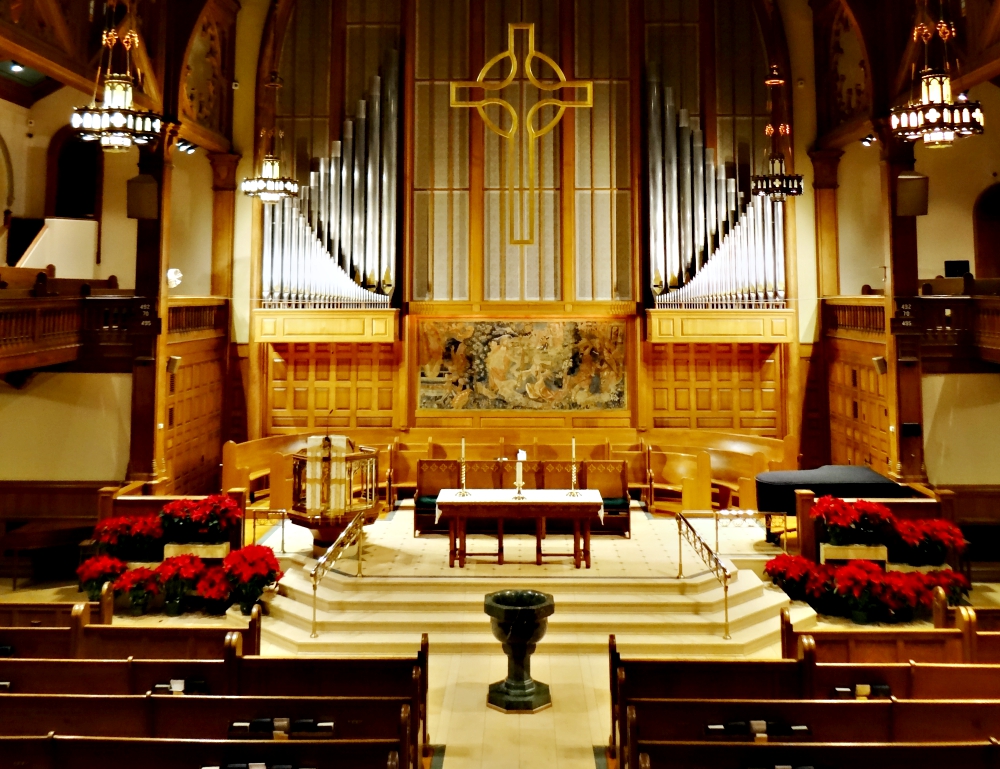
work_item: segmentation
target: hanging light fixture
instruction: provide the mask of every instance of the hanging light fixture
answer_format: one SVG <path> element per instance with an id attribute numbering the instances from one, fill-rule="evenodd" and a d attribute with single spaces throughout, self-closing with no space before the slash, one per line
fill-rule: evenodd
<path id="1" fill-rule="evenodd" d="M 938 0 L 937 21 L 931 16 L 927 0 L 919 0 L 916 21 L 913 31 L 913 40 L 922 44 L 924 62 L 918 76 L 916 62 L 912 66 L 910 99 L 906 105 L 892 109 L 890 113 L 891 128 L 895 136 L 906 141 L 922 140 L 927 147 L 950 147 L 957 138 L 984 133 L 985 120 L 980 103 L 969 101 L 965 92 L 953 99 L 952 86 L 952 64 L 949 47 L 957 35 L 956 28 L 948 13 L 948 0 Z M 958 69 L 957 57 L 954 63 Z"/>
<path id="2" fill-rule="evenodd" d="M 766 196 L 777 202 L 781 202 L 790 196 L 800 196 L 803 192 L 803 176 L 787 173 L 785 152 L 783 146 L 783 142 L 790 142 L 791 128 L 789 124 L 779 122 L 778 100 L 785 82 L 777 65 L 772 65 L 765 83 L 771 91 L 772 117 L 764 132 L 771 142 L 771 150 L 768 157 L 766 173 L 752 177 L 752 194 L 759 196 Z"/>
<path id="3" fill-rule="evenodd" d="M 134 145 L 144 145 L 158 140 L 164 125 L 163 117 L 151 112 L 136 109 L 133 100 L 133 88 L 137 79 L 133 69 L 132 50 L 138 46 L 139 38 L 134 26 L 120 37 L 115 27 L 115 14 L 120 0 L 108 0 L 105 7 L 105 27 L 102 40 L 102 52 L 93 97 L 89 106 L 76 108 L 72 114 L 70 123 L 84 141 L 99 141 L 106 152 L 124 152 Z M 132 15 L 128 4 L 124 3 L 128 13 Z M 115 57 L 120 46 L 121 52 Z"/>
<path id="4" fill-rule="evenodd" d="M 283 176 L 280 168 L 279 143 L 284 133 L 275 126 L 278 99 L 277 95 L 282 85 L 282 81 L 277 70 L 276 23 L 272 18 L 272 39 L 271 43 L 272 69 L 269 80 L 264 87 L 272 92 L 272 109 L 270 113 L 271 127 L 262 129 L 260 135 L 264 142 L 265 155 L 262 162 L 260 172 L 257 176 L 242 180 L 241 189 L 248 197 L 258 197 L 263 203 L 274 204 L 285 198 L 296 198 L 299 192 L 299 184 L 295 179 Z"/>

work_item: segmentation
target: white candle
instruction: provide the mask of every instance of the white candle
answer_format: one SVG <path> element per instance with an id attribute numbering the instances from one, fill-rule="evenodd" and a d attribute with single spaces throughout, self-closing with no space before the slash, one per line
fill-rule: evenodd
<path id="1" fill-rule="evenodd" d="M 572 440 L 572 461 L 576 462 L 575 461 L 576 457 L 576 448 L 575 437 L 573 437 Z"/>
<path id="2" fill-rule="evenodd" d="M 522 481 L 522 463 L 519 459 L 516 464 L 516 485 L 520 488 Z"/>
<path id="3" fill-rule="evenodd" d="M 461 458 L 464 462 L 465 458 L 465 440 L 464 436 L 461 440 Z"/>

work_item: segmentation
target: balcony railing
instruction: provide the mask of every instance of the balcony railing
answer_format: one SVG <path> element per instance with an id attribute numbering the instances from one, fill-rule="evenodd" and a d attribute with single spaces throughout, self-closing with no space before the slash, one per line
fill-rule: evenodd
<path id="1" fill-rule="evenodd" d="M 822 301 L 822 317 L 825 336 L 868 341 L 884 341 L 886 333 L 885 298 L 880 296 L 825 297 Z"/>

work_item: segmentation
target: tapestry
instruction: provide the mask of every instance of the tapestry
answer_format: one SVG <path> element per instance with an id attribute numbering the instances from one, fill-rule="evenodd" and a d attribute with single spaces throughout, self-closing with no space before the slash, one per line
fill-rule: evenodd
<path id="1" fill-rule="evenodd" d="M 619 321 L 440 321 L 426 320 L 418 326 L 419 409 L 456 410 L 613 410 L 626 408 L 626 323 Z"/>

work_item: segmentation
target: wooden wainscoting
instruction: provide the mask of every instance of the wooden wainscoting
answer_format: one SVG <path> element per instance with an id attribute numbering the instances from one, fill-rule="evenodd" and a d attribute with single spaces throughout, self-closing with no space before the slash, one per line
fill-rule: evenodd
<path id="1" fill-rule="evenodd" d="M 804 395 L 801 419 L 801 469 L 809 469 L 819 467 L 830 463 L 830 452 L 831 446 L 829 408 L 829 393 L 826 362 L 822 353 L 824 344 L 800 345 L 800 361 L 801 391 Z"/>
<path id="2" fill-rule="evenodd" d="M 265 421 L 269 434 L 296 433 L 325 428 L 396 428 L 395 413 L 397 399 L 403 397 L 398 386 L 399 363 L 396 344 L 277 344 L 269 347 Z"/>
<path id="3" fill-rule="evenodd" d="M 744 431 L 769 437 L 784 437 L 786 420 L 784 357 L 788 346 L 757 344 L 651 344 L 649 358 L 652 419 L 653 428 L 710 429 L 728 431 Z"/>
<path id="4" fill-rule="evenodd" d="M 170 301 L 168 321 L 167 355 L 181 357 L 179 371 L 165 376 L 165 458 L 169 480 L 164 492 L 171 495 L 212 493 L 218 489 L 226 403 L 225 395 L 229 361 L 229 320 L 227 300 L 214 298 L 175 298 Z"/>
<path id="5" fill-rule="evenodd" d="M 872 358 L 885 355 L 885 344 L 835 338 L 826 341 L 830 419 L 831 458 L 833 464 L 850 465 L 867 465 L 884 476 L 891 471 L 889 458 L 888 375 L 876 372 Z"/>

